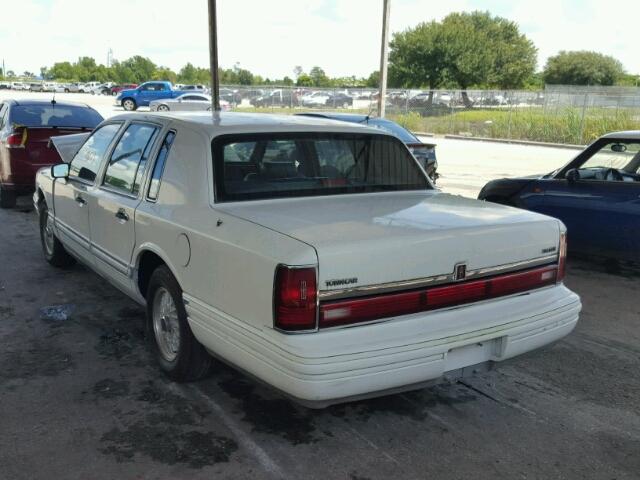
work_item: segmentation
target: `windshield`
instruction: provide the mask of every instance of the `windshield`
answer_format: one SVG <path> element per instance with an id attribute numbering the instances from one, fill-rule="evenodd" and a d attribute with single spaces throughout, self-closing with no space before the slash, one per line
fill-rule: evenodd
<path id="1" fill-rule="evenodd" d="M 10 112 L 10 122 L 16 125 L 30 127 L 65 127 L 94 129 L 104 118 L 94 109 L 88 107 L 68 105 L 35 104 L 33 105 L 17 105 L 12 108 Z"/>
<path id="2" fill-rule="evenodd" d="M 424 173 L 404 145 L 395 138 L 387 135 L 328 133 L 284 133 L 280 134 L 249 134 L 220 136 L 213 141 L 213 152 L 216 183 L 216 197 L 218 201 L 235 201 L 284 197 L 309 196 L 385 191 L 422 190 L 432 188 Z"/>
<path id="3" fill-rule="evenodd" d="M 401 126 L 395 123 L 387 121 L 370 118 L 366 125 L 382 129 L 394 134 L 401 140 L 405 143 L 416 143 L 420 141 L 411 133 Z"/>

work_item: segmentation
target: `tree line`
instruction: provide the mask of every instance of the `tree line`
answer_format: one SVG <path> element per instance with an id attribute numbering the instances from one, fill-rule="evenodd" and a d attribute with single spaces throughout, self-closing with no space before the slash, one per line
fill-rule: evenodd
<path id="1" fill-rule="evenodd" d="M 537 48 L 520 30 L 516 23 L 488 12 L 476 11 L 450 14 L 440 21 L 423 22 L 414 27 L 394 34 L 390 43 L 388 87 L 392 88 L 455 89 L 541 89 L 546 84 L 587 85 L 638 85 L 639 76 L 625 73 L 621 62 L 612 57 L 595 52 L 579 51 L 570 52 L 562 51 L 548 60 L 542 71 L 536 71 Z M 92 57 L 81 57 L 75 62 L 58 62 L 49 67 L 41 67 L 41 77 L 46 80 L 87 82 L 92 81 L 126 83 L 139 83 L 149 80 L 168 80 L 175 83 L 196 84 L 209 84 L 210 70 L 187 63 L 177 72 L 165 66 L 157 65 L 147 57 L 137 55 L 122 61 L 115 61 L 109 66 L 98 64 Z M 377 88 L 379 84 L 379 72 L 375 71 L 366 77 L 329 77 L 321 67 L 315 66 L 307 72 L 300 66 L 294 66 L 292 76 L 270 79 L 235 65 L 235 68 L 219 68 L 220 83 L 230 85 L 275 85 L 313 87 L 362 87 Z M 33 77 L 32 72 L 24 72 L 24 77 Z"/>

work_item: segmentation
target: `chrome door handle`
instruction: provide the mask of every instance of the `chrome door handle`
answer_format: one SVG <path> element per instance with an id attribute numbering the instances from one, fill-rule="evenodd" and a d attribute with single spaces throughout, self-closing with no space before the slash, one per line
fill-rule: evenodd
<path id="1" fill-rule="evenodd" d="M 125 222 L 129 220 L 129 216 L 124 209 L 121 208 L 116 212 L 115 217 L 120 220 Z"/>
<path id="2" fill-rule="evenodd" d="M 85 206 L 87 202 L 86 201 L 81 195 L 77 195 L 75 198 L 76 203 L 78 203 L 80 207 Z"/>

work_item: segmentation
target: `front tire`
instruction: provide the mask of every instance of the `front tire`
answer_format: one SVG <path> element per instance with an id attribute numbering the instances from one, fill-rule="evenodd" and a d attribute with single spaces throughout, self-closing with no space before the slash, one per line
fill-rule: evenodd
<path id="1" fill-rule="evenodd" d="M 165 112 L 170 110 L 168 106 L 164 104 L 162 104 L 158 106 L 157 111 L 161 112 Z"/>
<path id="2" fill-rule="evenodd" d="M 195 338 L 187 322 L 187 316 L 182 297 L 182 291 L 177 281 L 169 269 L 165 266 L 160 266 L 152 273 L 147 293 L 147 329 L 154 353 L 161 368 L 171 379 L 180 382 L 194 381 L 206 376 L 211 367 L 212 359 L 205 349 Z"/>
<path id="3" fill-rule="evenodd" d="M 125 111 L 135 111 L 137 107 L 136 102 L 132 99 L 127 98 L 122 101 L 122 105 Z"/>
<path id="4" fill-rule="evenodd" d="M 66 251 L 64 247 L 54 234 L 53 227 L 53 218 L 48 213 L 48 207 L 44 202 L 40 208 L 40 216 L 39 220 L 40 226 L 40 233 L 42 248 L 46 261 L 52 265 L 59 268 L 67 268 L 71 266 L 75 263 L 75 259 Z"/>

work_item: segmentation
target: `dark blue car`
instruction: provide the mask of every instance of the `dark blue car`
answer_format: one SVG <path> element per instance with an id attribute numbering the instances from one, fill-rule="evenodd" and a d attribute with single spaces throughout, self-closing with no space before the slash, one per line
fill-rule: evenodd
<path id="1" fill-rule="evenodd" d="M 479 199 L 510 205 L 546 214 L 560 219 L 568 227 L 568 252 L 635 262 L 640 262 L 640 130 L 607 134 L 596 141 L 565 166 L 547 175 L 523 178 L 500 179 L 489 182 L 480 192 Z"/>
<path id="2" fill-rule="evenodd" d="M 435 145 L 421 142 L 415 135 L 400 125 L 390 120 L 384 118 L 372 117 L 362 114 L 341 113 L 327 112 L 310 112 L 297 114 L 298 115 L 324 118 L 360 124 L 381 129 L 393 134 L 405 143 L 414 156 L 421 164 L 433 182 L 434 184 L 438 178 L 437 169 L 438 165 L 435 150 Z"/>

